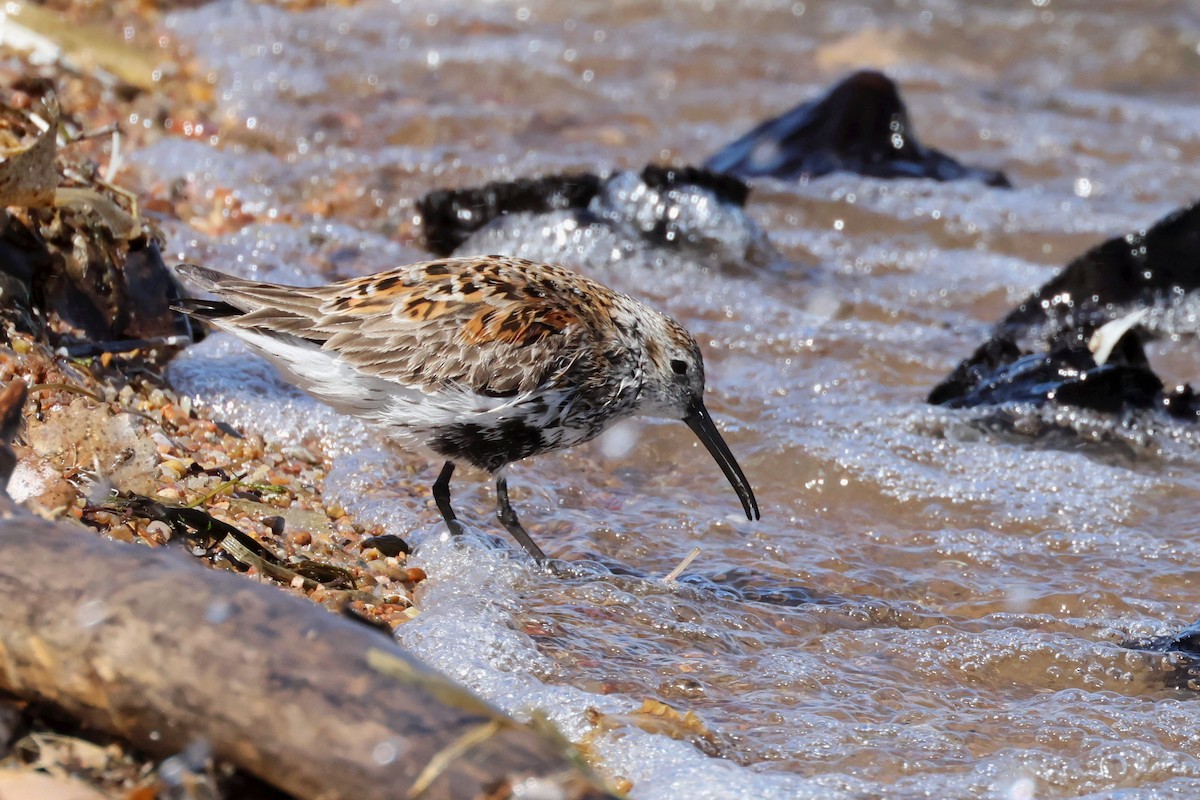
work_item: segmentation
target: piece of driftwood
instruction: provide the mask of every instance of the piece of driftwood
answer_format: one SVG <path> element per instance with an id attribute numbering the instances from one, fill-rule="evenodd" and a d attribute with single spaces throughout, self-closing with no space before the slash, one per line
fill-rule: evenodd
<path id="1" fill-rule="evenodd" d="M 196 744 L 297 797 L 318 800 L 405 798 L 499 800 L 515 793 L 592 800 L 609 796 L 576 760 L 570 747 L 551 732 L 516 723 L 447 679 L 416 662 L 386 636 L 277 589 L 234 574 L 205 569 L 179 552 L 106 541 L 84 530 L 33 518 L 0 493 L 0 690 L 60 709 L 86 725 L 124 738 L 151 755 L 170 756 Z M 26 386 L 15 380 L 0 393 L 0 490 L 6 484 L 15 463 L 8 443 L 19 422 Z"/>
<path id="2" fill-rule="evenodd" d="M 584 776 L 564 742 L 508 719 L 461 688 L 419 664 L 385 636 L 298 598 L 238 575 L 204 569 L 178 552 L 101 540 L 90 533 L 18 514 L 0 522 L 0 689 L 57 706 L 85 724 L 122 737 L 153 755 L 169 755 L 201 741 L 217 756 L 300 798 L 503 798 L 510 787 L 540 780 L 573 798 L 606 797 Z"/>

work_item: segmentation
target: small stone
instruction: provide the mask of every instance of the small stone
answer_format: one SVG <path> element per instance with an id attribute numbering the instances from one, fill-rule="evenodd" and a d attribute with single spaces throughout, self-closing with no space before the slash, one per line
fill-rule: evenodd
<path id="1" fill-rule="evenodd" d="M 181 426 L 187 421 L 188 417 L 187 413 L 179 406 L 171 404 L 163 408 L 162 413 L 164 420 L 177 427 Z"/>
<path id="2" fill-rule="evenodd" d="M 181 461 L 174 459 L 168 459 L 159 464 L 159 472 L 165 478 L 172 481 L 177 481 L 185 474 L 187 467 Z"/>
<path id="3" fill-rule="evenodd" d="M 171 527 L 161 520 L 153 520 L 146 527 L 145 538 L 149 539 L 157 544 L 164 544 L 170 540 L 172 533 Z"/>
<path id="4" fill-rule="evenodd" d="M 396 557 L 402 554 L 411 554 L 411 548 L 401 537 L 390 534 L 376 536 L 372 536 L 362 540 L 360 547 L 364 549 L 372 548 L 377 550 L 385 556 Z"/>

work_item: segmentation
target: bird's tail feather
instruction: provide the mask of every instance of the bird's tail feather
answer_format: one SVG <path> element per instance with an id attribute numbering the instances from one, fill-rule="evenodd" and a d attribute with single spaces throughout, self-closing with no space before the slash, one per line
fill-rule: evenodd
<path id="1" fill-rule="evenodd" d="M 212 320 L 241 315 L 242 311 L 231 304 L 221 301 L 213 301 L 197 299 L 180 299 L 171 304 L 171 308 L 194 318 L 204 320 Z"/>
<path id="2" fill-rule="evenodd" d="M 233 276 L 195 264 L 187 263 L 181 263 L 176 266 L 176 271 L 204 290 L 213 291 L 223 283 L 238 280 Z"/>

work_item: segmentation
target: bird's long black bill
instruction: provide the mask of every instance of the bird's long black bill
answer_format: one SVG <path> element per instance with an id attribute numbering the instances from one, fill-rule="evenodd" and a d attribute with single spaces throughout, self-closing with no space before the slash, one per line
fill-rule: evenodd
<path id="1" fill-rule="evenodd" d="M 702 403 L 697 400 L 692 406 L 688 414 L 683 420 L 699 438 L 716 461 L 739 497 L 748 519 L 755 520 L 761 517 L 758 505 L 753 492 L 745 476 Z"/>

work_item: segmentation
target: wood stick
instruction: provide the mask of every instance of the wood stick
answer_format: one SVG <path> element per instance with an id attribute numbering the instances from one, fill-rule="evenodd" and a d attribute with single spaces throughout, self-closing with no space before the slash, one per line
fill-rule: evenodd
<path id="1" fill-rule="evenodd" d="M 90 726 L 120 736 L 152 755 L 167 756 L 201 740 L 213 753 L 297 797 L 323 800 L 416 797 L 433 799 L 500 798 L 526 780 L 572 799 L 610 797 L 583 772 L 565 743 L 513 721 L 410 657 L 386 636 L 245 576 L 203 568 L 178 551 L 106 541 L 85 531 L 17 514 L 0 522 L 0 689 L 57 707 Z"/>

